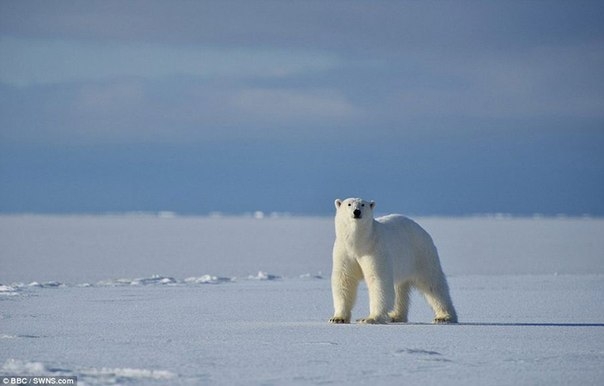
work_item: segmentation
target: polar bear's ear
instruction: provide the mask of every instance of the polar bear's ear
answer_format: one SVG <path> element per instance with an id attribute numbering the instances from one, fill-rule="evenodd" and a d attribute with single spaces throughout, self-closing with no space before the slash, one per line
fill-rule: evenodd
<path id="1" fill-rule="evenodd" d="M 338 199 L 335 200 L 335 206 L 337 210 L 341 205 L 342 203 L 342 200 Z"/>
<path id="2" fill-rule="evenodd" d="M 372 201 L 370 203 L 370 208 L 373 209 L 374 209 L 375 205 L 375 203 L 376 202 Z"/>

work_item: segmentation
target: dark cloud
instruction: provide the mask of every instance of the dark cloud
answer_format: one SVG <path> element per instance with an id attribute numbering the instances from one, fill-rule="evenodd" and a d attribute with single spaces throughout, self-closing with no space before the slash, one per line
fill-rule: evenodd
<path id="1" fill-rule="evenodd" d="M 97 198 L 98 211 L 123 197 L 119 210 L 136 204 L 138 192 L 150 196 L 145 208 L 170 209 L 171 188 L 159 188 L 155 178 L 170 186 L 188 186 L 196 194 L 217 200 L 207 210 L 221 210 L 244 190 L 258 198 L 274 190 L 271 200 L 280 211 L 291 199 L 324 199 L 326 195 L 344 195 L 360 182 L 358 193 L 380 192 L 393 202 L 398 189 L 421 211 L 460 212 L 494 210 L 544 211 L 603 212 L 601 202 L 604 177 L 603 157 L 593 148 L 601 147 L 604 118 L 604 5 L 596 1 L 429 2 L 353 1 L 238 1 L 0 1 L 0 143 L 6 150 L 0 159 L 0 200 L 6 209 L 27 210 L 27 202 L 38 201 L 40 210 L 52 210 L 52 204 L 45 204 L 43 192 L 56 187 L 56 201 L 69 208 L 68 192 L 51 179 L 68 169 L 61 183 L 80 185 L 83 211 L 88 194 Z M 193 210 L 194 204 L 181 193 L 178 210 Z M 103 201 L 102 182 L 106 182 L 107 200 Z M 104 153 L 118 161 L 103 160 Z M 209 155 L 198 160 L 197 151 Z"/>
<path id="2" fill-rule="evenodd" d="M 12 36 L 94 40 L 98 39 L 129 40 L 153 43 L 250 46 L 317 47 L 332 50 L 350 51 L 379 50 L 386 52 L 398 52 L 425 47 L 429 49 L 501 49 L 506 50 L 537 45 L 564 44 L 602 37 L 601 21 L 604 14 L 604 7 L 599 1 L 531 1 L 491 2 L 469 1 L 452 2 L 330 1 L 273 1 L 251 2 L 243 0 L 231 1 L 176 2 L 170 1 L 110 1 L 72 1 L 37 1 L 5 2 L 1 3 L 0 33 Z"/>

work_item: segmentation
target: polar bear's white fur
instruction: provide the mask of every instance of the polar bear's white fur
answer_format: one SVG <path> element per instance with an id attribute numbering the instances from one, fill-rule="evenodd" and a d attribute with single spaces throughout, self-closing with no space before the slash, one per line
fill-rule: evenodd
<path id="1" fill-rule="evenodd" d="M 335 221 L 336 235 L 333 252 L 332 292 L 335 311 L 330 323 L 349 323 L 360 280 L 365 279 L 368 288 L 370 315 L 358 322 L 367 323 L 407 322 L 410 290 L 415 287 L 423 294 L 435 313 L 434 323 L 457 323 L 457 316 L 450 297 L 448 285 L 441 267 L 437 251 L 429 234 L 414 221 L 401 215 L 390 215 L 374 219 L 373 214 L 375 203 L 357 198 L 335 201 L 336 211 Z"/>

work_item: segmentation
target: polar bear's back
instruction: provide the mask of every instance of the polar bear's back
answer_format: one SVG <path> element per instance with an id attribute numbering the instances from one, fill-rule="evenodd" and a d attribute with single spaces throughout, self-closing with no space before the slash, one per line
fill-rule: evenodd
<path id="1" fill-rule="evenodd" d="M 409 237 L 422 239 L 417 241 L 429 242 L 432 245 L 432 240 L 429 234 L 417 223 L 411 219 L 405 216 L 397 214 L 392 214 L 376 218 L 377 223 L 383 224 L 384 232 L 395 234 L 399 237 Z"/>
<path id="2" fill-rule="evenodd" d="M 438 261 L 438 253 L 431 237 L 419 224 L 404 215 L 392 214 L 375 219 L 380 229 L 379 234 L 383 241 L 382 245 L 387 245 L 389 254 L 392 258 L 394 267 L 396 271 L 400 270 L 404 271 L 408 274 L 417 270 L 422 271 L 428 267 L 433 267 L 435 262 L 434 260 Z"/>

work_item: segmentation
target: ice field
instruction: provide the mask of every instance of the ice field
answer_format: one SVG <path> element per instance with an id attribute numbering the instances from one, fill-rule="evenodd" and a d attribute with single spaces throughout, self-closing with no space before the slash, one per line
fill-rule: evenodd
<path id="1" fill-rule="evenodd" d="M 414 218 L 433 235 L 461 323 L 454 325 L 431 325 L 432 311 L 421 297 L 414 295 L 409 324 L 371 325 L 332 325 L 327 322 L 332 313 L 329 277 L 334 233 L 332 218 L 277 217 L 183 217 L 140 215 L 74 216 L 0 215 L 0 375 L 77 375 L 79 384 L 188 384 L 282 385 L 286 384 L 433 385 L 441 384 L 522 385 L 600 385 L 604 383 L 604 219 L 583 218 L 511 218 L 506 216 L 453 218 Z M 368 309 L 367 293 L 362 287 L 352 318 L 364 317 Z"/>

